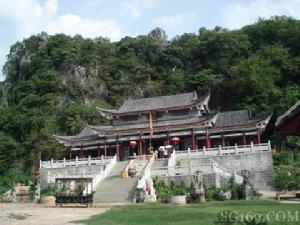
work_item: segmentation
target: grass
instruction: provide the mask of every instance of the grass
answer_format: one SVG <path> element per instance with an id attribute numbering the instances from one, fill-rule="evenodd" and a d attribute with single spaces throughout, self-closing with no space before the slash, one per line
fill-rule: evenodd
<path id="1" fill-rule="evenodd" d="M 268 212 L 276 212 L 280 221 L 276 221 L 276 216 L 270 213 L 270 220 L 269 225 L 281 225 L 286 224 L 293 225 L 300 224 L 300 216 L 299 214 L 296 222 L 296 215 L 300 210 L 300 204 L 291 204 L 279 203 L 275 201 L 263 201 L 257 200 L 255 201 L 239 201 L 217 202 L 210 202 L 203 204 L 193 204 L 185 206 L 180 206 L 164 204 L 142 204 L 123 206 L 116 206 L 104 214 L 94 216 L 87 220 L 79 221 L 78 222 L 90 225 L 172 225 L 215 225 L 215 221 L 217 220 L 217 214 L 222 211 L 230 209 L 236 211 L 238 220 L 240 221 L 243 215 L 253 215 L 256 213 L 266 216 Z M 290 218 L 288 214 L 289 211 L 294 218 Z M 240 222 L 236 224 L 245 224 Z"/>

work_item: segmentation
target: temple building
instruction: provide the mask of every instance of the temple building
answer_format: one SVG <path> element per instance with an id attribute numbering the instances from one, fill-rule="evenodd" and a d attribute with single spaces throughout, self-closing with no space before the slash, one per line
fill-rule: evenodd
<path id="1" fill-rule="evenodd" d="M 98 107 L 97 109 L 101 115 L 111 121 L 111 125 L 107 126 L 97 125 L 89 125 L 84 128 L 82 132 L 75 136 L 54 136 L 58 141 L 68 147 L 68 158 L 85 158 L 89 156 L 93 157 L 116 155 L 118 160 L 124 160 L 131 157 L 129 156 L 149 154 L 160 146 L 167 145 L 172 145 L 176 151 L 184 150 L 188 149 L 201 151 L 204 147 L 208 150 L 213 148 L 238 145 L 250 145 L 251 143 L 258 144 L 261 142 L 261 135 L 264 131 L 270 119 L 271 114 L 260 117 L 253 117 L 250 110 L 244 110 L 221 112 L 212 112 L 209 107 L 210 93 L 203 96 L 198 96 L 196 92 L 190 92 L 181 94 L 138 99 L 134 100 L 126 100 L 121 107 L 117 110 L 106 109 Z"/>

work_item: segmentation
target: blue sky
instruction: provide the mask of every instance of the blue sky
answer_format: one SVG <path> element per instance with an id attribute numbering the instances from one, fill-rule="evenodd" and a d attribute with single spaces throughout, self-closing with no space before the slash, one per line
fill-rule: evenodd
<path id="1" fill-rule="evenodd" d="M 298 19 L 300 16 L 300 0 L 184 0 L 76 0 L 0 0 L 0 67 L 2 68 L 5 58 L 9 51 L 9 46 L 31 35 L 44 31 L 48 32 L 49 34 L 64 33 L 71 35 L 80 34 L 84 37 L 88 37 L 93 38 L 97 36 L 101 36 L 108 37 L 115 42 L 125 36 L 135 36 L 139 34 L 146 34 L 155 27 L 160 27 L 165 29 L 170 40 L 173 36 L 188 32 L 197 32 L 200 27 L 214 28 L 216 26 L 222 26 L 231 29 L 237 29 L 247 24 L 255 22 L 259 17 L 268 18 L 273 15 L 284 15 L 291 16 Z M 0 71 L 0 80 L 5 79 Z"/>

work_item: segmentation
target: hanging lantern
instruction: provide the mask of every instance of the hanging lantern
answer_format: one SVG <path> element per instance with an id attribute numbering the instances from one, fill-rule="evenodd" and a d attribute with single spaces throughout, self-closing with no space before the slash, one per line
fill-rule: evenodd
<path id="1" fill-rule="evenodd" d="M 170 139 L 174 142 L 179 142 L 180 140 L 180 138 L 178 137 L 173 137 Z"/>
<path id="2" fill-rule="evenodd" d="M 136 146 L 137 145 L 137 141 L 130 141 L 129 145 L 130 143 L 130 146 Z"/>

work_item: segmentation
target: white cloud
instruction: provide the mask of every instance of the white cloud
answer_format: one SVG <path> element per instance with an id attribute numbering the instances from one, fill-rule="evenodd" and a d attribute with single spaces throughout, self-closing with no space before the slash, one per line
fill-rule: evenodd
<path id="1" fill-rule="evenodd" d="M 300 5 L 299 0 L 254 0 L 241 3 L 237 3 L 229 4 L 224 8 L 222 16 L 223 26 L 232 29 L 236 29 L 248 24 L 256 22 L 259 17 L 266 18 L 276 15 L 282 15 L 291 16 L 296 18 L 300 18 Z"/>
<path id="2" fill-rule="evenodd" d="M 34 34 L 44 31 L 48 32 L 49 34 L 62 33 L 72 35 L 79 34 L 85 37 L 93 38 L 101 36 L 109 38 L 114 41 L 119 40 L 122 36 L 121 26 L 113 19 L 99 19 L 83 17 L 70 13 L 61 15 L 58 11 L 58 0 L 47 0 L 41 3 L 37 0 L 0 0 L 0 19 L 6 22 L 8 27 L 2 27 L 3 30 L 13 30 L 13 35 L 10 37 L 5 36 L 5 42 L 1 39 L 1 45 L 7 44 L 7 48 L 0 46 L 0 67 L 1 69 L 5 61 L 5 57 L 8 53 L 8 47 L 15 42 Z M 0 80 L 4 79 L 0 69 Z"/>
<path id="3" fill-rule="evenodd" d="M 56 33 L 63 32 L 71 35 L 80 34 L 85 37 L 93 37 L 102 36 L 111 38 L 113 40 L 118 40 L 121 36 L 121 29 L 117 23 L 113 20 L 100 20 L 88 18 L 81 18 L 80 16 L 72 14 L 67 14 L 60 16 L 55 20 L 50 21 L 48 25 L 48 33 Z"/>
<path id="4" fill-rule="evenodd" d="M 99 36 L 107 37 L 114 41 L 121 39 L 121 27 L 115 20 L 109 19 L 100 19 L 81 17 L 81 16 L 69 13 L 60 15 L 58 12 L 58 0 L 48 0 L 41 4 L 36 0 L 17 0 L 13 1 L 9 0 L 0 0 L 0 16 L 14 20 L 17 28 L 17 40 L 39 32 L 45 31 L 51 34 L 60 33 L 65 33 L 71 35 L 80 34 L 85 37 L 93 38 Z M 10 8 L 13 10 L 6 10 Z"/>
<path id="5" fill-rule="evenodd" d="M 131 15 L 129 16 L 133 19 L 136 19 L 140 17 L 142 13 L 142 10 L 154 8 L 153 7 L 160 1 L 156 0 L 123 0 L 121 4 L 121 14 L 126 15 Z"/>
<path id="6" fill-rule="evenodd" d="M 190 23 L 192 23 L 190 22 L 196 19 L 197 13 L 195 10 L 194 12 L 184 13 L 171 15 L 169 16 L 165 16 L 154 19 L 152 25 L 156 27 L 161 27 L 165 29 L 178 28 Z"/>
<path id="7" fill-rule="evenodd" d="M 177 15 L 168 16 L 164 16 L 159 18 L 154 19 L 153 24 L 154 26 L 163 27 L 173 27 L 182 26 L 186 21 L 186 20 L 185 16 L 177 14 Z"/>
<path id="8" fill-rule="evenodd" d="M 58 9 L 58 4 L 57 0 L 49 0 L 44 4 L 43 8 L 46 12 L 55 13 Z"/>

